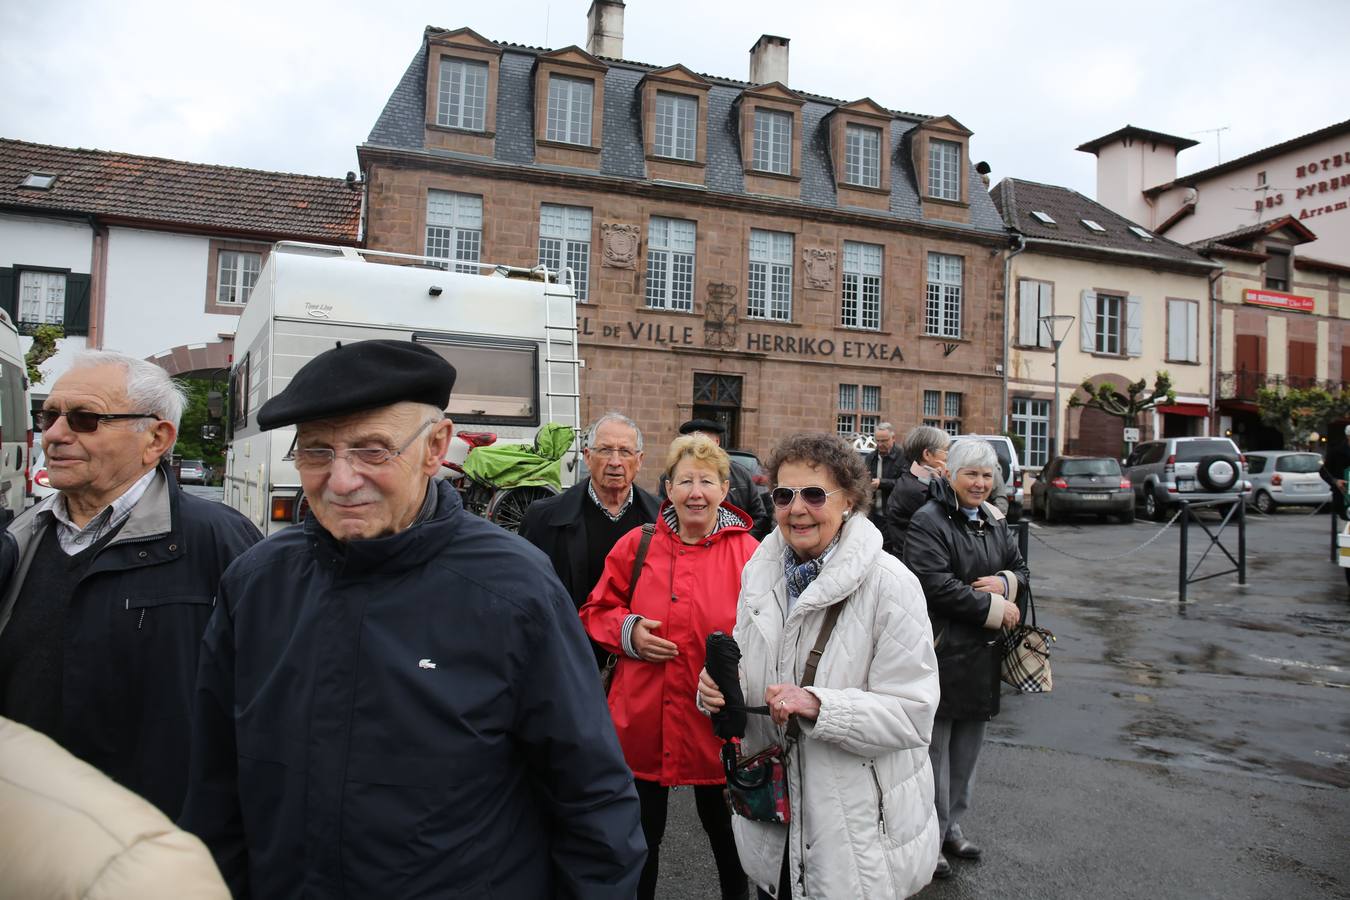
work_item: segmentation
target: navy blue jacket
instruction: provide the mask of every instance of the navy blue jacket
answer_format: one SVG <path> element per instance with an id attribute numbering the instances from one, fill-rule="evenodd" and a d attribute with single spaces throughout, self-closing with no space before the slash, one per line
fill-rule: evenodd
<path id="1" fill-rule="evenodd" d="M 230 568 L 221 582 L 221 600 L 204 638 L 193 727 L 193 783 L 180 824 L 206 841 L 237 897 L 386 897 L 632 898 L 645 854 L 635 789 L 617 742 L 588 645 L 573 606 L 543 555 L 519 538 L 464 511 L 455 490 L 441 481 L 433 518 L 387 538 L 339 544 L 312 518 L 259 544 Z"/>
<path id="2" fill-rule="evenodd" d="M 178 816 L 187 790 L 191 707 L 202 635 L 211 616 L 220 577 L 233 560 L 262 538 L 245 516 L 219 503 L 183 493 L 163 463 L 158 478 L 150 485 L 112 541 L 99 550 L 66 605 L 64 658 L 61 689 L 61 734 L 51 736 L 70 752 L 152 803 L 171 818 Z M 62 499 L 55 494 L 17 518 L 8 528 L 14 545 L 0 549 L 0 579 L 0 631 L 7 625 L 38 545 L 54 523 L 50 507 Z"/>

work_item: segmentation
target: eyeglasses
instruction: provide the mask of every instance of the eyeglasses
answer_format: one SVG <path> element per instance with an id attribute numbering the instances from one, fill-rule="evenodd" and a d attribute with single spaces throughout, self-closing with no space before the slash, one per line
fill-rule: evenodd
<path id="1" fill-rule="evenodd" d="M 344 458 L 351 467 L 361 469 L 369 469 L 381 466 L 402 455 L 434 421 L 428 420 L 397 450 L 392 451 L 383 447 L 356 447 L 339 451 L 331 448 L 296 448 L 294 440 L 290 450 L 283 459 L 294 463 L 297 469 L 308 471 L 321 471 L 329 468 L 337 457 Z"/>
<path id="2" fill-rule="evenodd" d="M 797 488 L 780 486 L 773 489 L 771 493 L 772 501 L 776 507 L 785 508 L 791 506 L 799 493 L 808 507 L 818 509 L 824 506 L 829 496 L 839 492 L 843 489 L 829 491 L 817 486 L 812 486 Z"/>
<path id="3" fill-rule="evenodd" d="M 49 409 L 43 409 L 36 414 L 36 421 L 42 431 L 46 431 L 53 427 L 59 418 L 64 416 L 71 431 L 77 433 L 91 433 L 96 431 L 102 422 L 150 418 L 160 420 L 158 415 L 147 413 L 100 413 L 83 410 L 60 411 Z"/>
<path id="4" fill-rule="evenodd" d="M 633 458 L 637 455 L 637 451 L 627 448 L 596 447 L 588 448 L 590 453 L 603 458 L 614 457 L 623 460 L 628 460 Z"/>

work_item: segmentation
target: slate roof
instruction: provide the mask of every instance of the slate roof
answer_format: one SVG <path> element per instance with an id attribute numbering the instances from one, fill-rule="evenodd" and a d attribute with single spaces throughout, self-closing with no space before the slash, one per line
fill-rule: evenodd
<path id="1" fill-rule="evenodd" d="M 337 179 L 194 163 L 108 151 L 59 147 L 0 138 L 0 207 L 42 212 L 104 216 L 188 228 L 352 244 L 357 243 L 362 192 Z M 58 176 L 49 189 L 39 190 L 19 186 L 33 172 Z"/>
<path id="2" fill-rule="evenodd" d="M 638 87 L 643 76 L 661 66 L 603 57 L 605 65 L 604 120 L 599 175 L 647 181 L 641 130 L 641 99 Z M 494 160 L 501 163 L 534 167 L 533 69 L 536 57 L 549 50 L 495 41 L 502 52 L 499 69 Z M 896 218 L 982 232 L 1003 232 L 1003 224 L 977 172 L 967 166 L 970 225 L 923 218 L 906 136 L 927 116 L 891 110 L 890 147 L 892 169 L 889 214 Z M 746 193 L 735 101 L 751 84 L 704 74 L 709 83 L 705 186 L 710 191 L 726 194 Z M 424 41 L 383 109 L 367 139 L 367 146 L 420 152 L 456 158 L 456 153 L 426 148 L 424 141 L 427 54 Z M 802 108 L 801 204 L 820 208 L 838 208 L 826 117 L 842 102 L 792 88 L 805 102 Z M 428 28 L 426 34 L 442 34 L 444 29 Z M 858 208 L 859 212 L 876 215 L 878 211 Z"/>
<path id="3" fill-rule="evenodd" d="M 1006 177 L 995 187 L 991 195 L 1007 226 L 1027 238 L 1060 244 L 1067 247 L 1099 250 L 1111 253 L 1125 252 L 1174 262 L 1208 264 L 1195 250 L 1156 234 L 1149 242 L 1130 231 L 1130 226 L 1142 227 L 1085 196 L 1068 188 Z M 1047 213 L 1055 222 L 1055 226 L 1042 223 L 1031 215 L 1036 211 Z M 1105 231 L 1096 232 L 1083 225 L 1084 218 L 1098 223 Z"/>

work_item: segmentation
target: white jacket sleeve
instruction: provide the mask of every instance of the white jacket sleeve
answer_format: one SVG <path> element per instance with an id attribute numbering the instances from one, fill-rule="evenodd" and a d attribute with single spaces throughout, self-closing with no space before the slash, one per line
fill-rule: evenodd
<path id="1" fill-rule="evenodd" d="M 878 588 L 893 595 L 878 598 L 876 620 L 873 627 L 868 690 L 857 687 L 833 688 L 819 685 L 808 688 L 820 701 L 821 707 L 815 723 L 803 722 L 803 732 L 818 740 L 830 742 L 861 756 L 870 757 L 900 749 L 926 747 L 931 740 L 932 726 L 939 699 L 938 671 L 930 624 L 922 594 L 917 584 L 910 585 L 899 579 L 882 576 Z"/>

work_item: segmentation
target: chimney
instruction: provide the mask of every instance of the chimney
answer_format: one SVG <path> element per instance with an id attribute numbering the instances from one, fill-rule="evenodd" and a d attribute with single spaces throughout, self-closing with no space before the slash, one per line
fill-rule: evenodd
<path id="1" fill-rule="evenodd" d="M 625 3 L 620 0 L 593 0 L 587 14 L 588 24 L 588 35 L 587 50 L 591 55 L 621 59 L 623 52 L 623 28 Z"/>
<path id="2" fill-rule="evenodd" d="M 774 82 L 779 82 L 786 86 L 788 82 L 788 38 L 764 34 L 750 50 L 750 73 L 749 80 L 754 86 Z"/>

